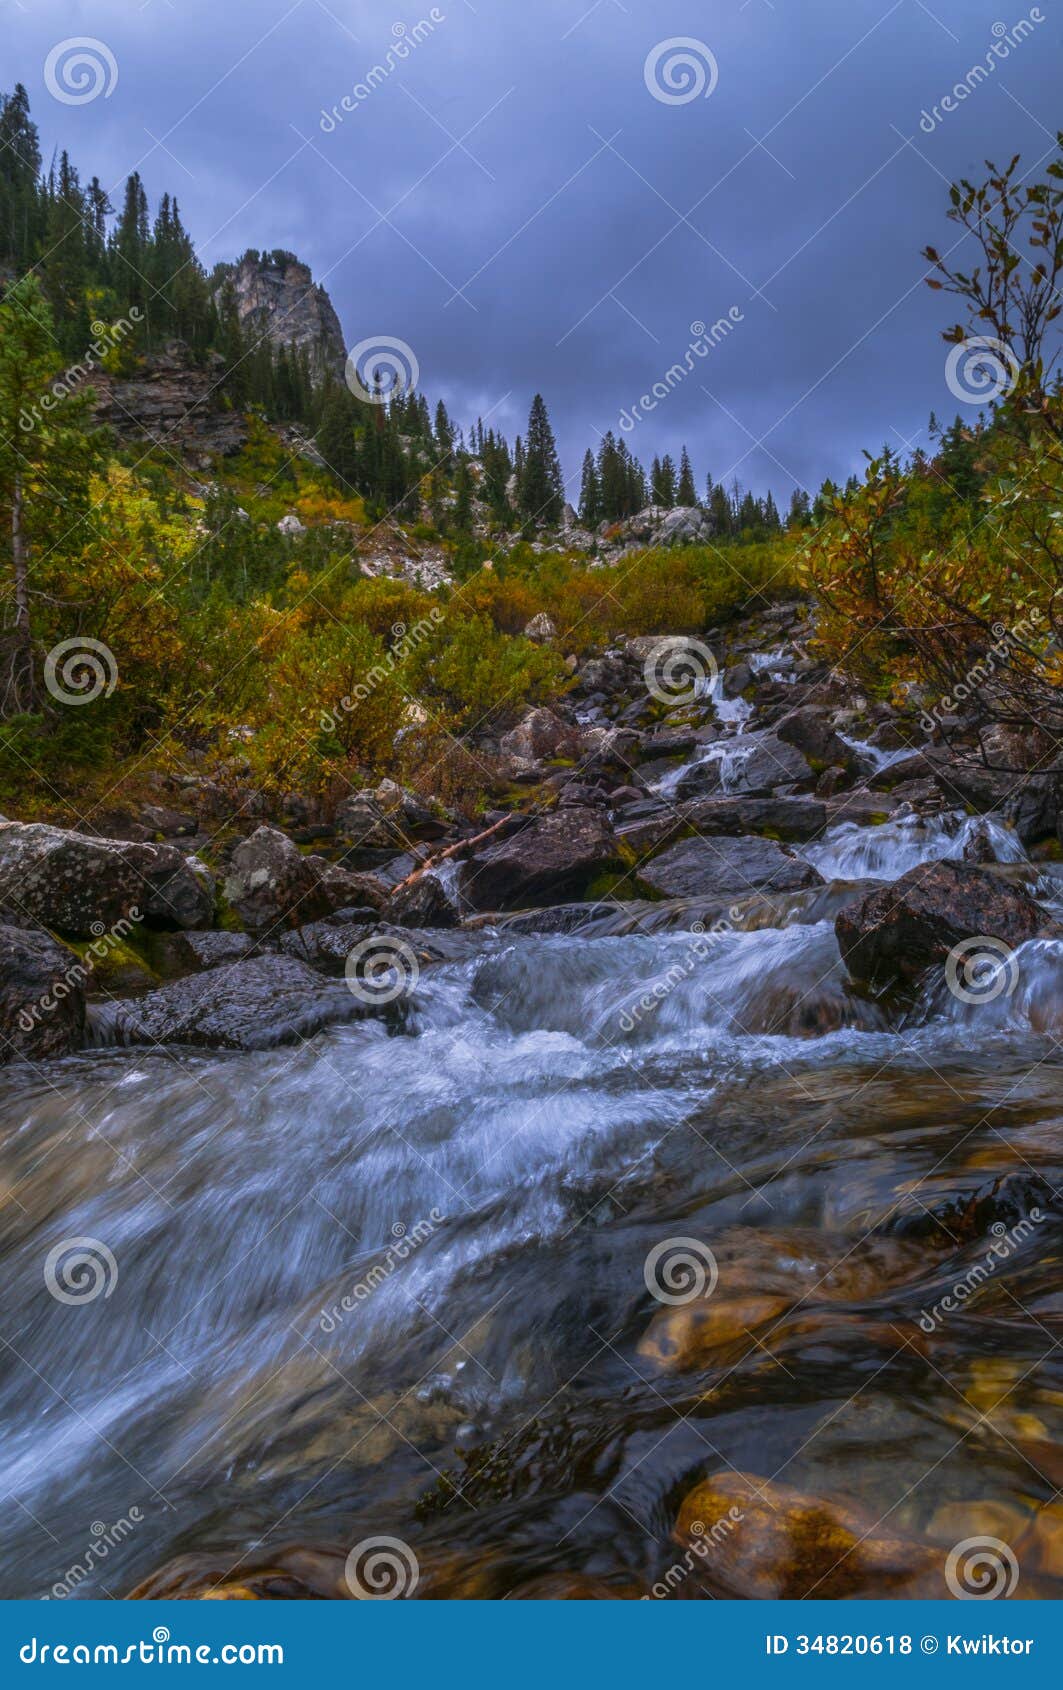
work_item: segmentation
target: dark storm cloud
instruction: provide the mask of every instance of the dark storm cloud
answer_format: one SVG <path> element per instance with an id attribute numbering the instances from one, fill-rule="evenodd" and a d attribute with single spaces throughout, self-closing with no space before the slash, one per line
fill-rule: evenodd
<path id="1" fill-rule="evenodd" d="M 82 169 L 116 183 L 138 165 L 154 200 L 165 186 L 176 192 L 208 264 L 252 245 L 293 247 L 327 283 L 351 343 L 373 334 L 402 337 L 417 351 L 424 389 L 466 419 L 489 410 L 510 431 L 522 426 L 532 391 L 545 392 L 571 473 L 586 443 L 638 413 L 627 438 L 643 458 L 689 443 L 697 470 L 788 493 L 859 467 L 862 448 L 919 436 L 930 413 L 956 410 L 944 383 L 943 304 L 922 285 L 921 245 L 947 243 L 946 182 L 1019 150 L 1030 167 L 1050 151 L 1057 123 L 1063 5 L 1044 0 L 1025 39 L 968 79 L 1032 12 L 1023 0 L 729 0 L 698 4 L 653 0 L 447 0 L 402 11 L 389 0 L 195 0 L 76 4 L 6 0 L 6 82 L 26 81 L 45 145 L 67 145 Z M 120 69 L 113 93 L 74 107 L 47 93 L 42 67 L 50 47 L 74 35 L 104 40 Z M 669 104 L 649 92 L 643 67 L 659 42 L 693 38 L 712 95 Z M 694 324 L 710 325 L 731 311 L 733 330 L 685 373 Z M 662 403 L 643 416 L 636 403 L 678 363 L 685 371 Z"/>

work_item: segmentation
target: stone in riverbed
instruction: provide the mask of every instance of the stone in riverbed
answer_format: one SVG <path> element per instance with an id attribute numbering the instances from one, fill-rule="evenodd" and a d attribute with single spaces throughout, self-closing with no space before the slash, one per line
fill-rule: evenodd
<path id="1" fill-rule="evenodd" d="M 39 823 L 11 823 L 0 825 L 0 903 L 18 911 L 20 916 L 74 937 L 88 939 L 120 921 L 142 919 L 154 925 L 183 929 L 209 927 L 213 916 L 214 888 L 208 870 L 172 846 L 103 839 Z"/>
<path id="2" fill-rule="evenodd" d="M 840 911 L 834 927 L 841 954 L 853 978 L 870 983 L 915 982 L 930 965 L 944 962 L 953 948 L 964 940 L 978 938 L 995 941 L 1011 949 L 1038 935 L 1048 924 L 1046 915 L 1028 894 L 998 876 L 968 864 L 945 861 L 913 868 L 891 885 L 873 892 L 859 902 Z"/>
<path id="3" fill-rule="evenodd" d="M 775 835 L 784 840 L 807 841 L 817 838 L 825 831 L 827 813 L 824 805 L 812 797 L 802 796 L 761 798 L 723 796 L 693 801 L 678 807 L 683 820 L 690 823 L 702 834 L 730 834 L 763 833 Z"/>
<path id="4" fill-rule="evenodd" d="M 321 918 L 341 900 L 331 898 L 324 886 L 319 868 L 301 854 L 291 840 L 279 830 L 264 825 L 259 827 L 233 851 L 224 887 L 225 897 L 249 930 L 258 934 L 272 928 L 290 927 Z"/>
<path id="5" fill-rule="evenodd" d="M 24 1058 L 39 1061 L 81 1049 L 84 1037 L 85 1013 L 84 986 L 91 967 L 45 932 L 0 925 L 0 1064 Z"/>
<path id="6" fill-rule="evenodd" d="M 943 1553 L 889 1532 L 873 1518 L 832 1499 L 812 1495 L 759 1476 L 726 1471 L 704 1480 L 685 1496 L 673 1534 L 678 1542 L 693 1549 L 705 1545 L 705 1571 L 712 1581 L 742 1597 L 756 1599 L 834 1599 L 851 1597 L 946 1596 Z"/>
<path id="7" fill-rule="evenodd" d="M 371 1012 L 342 982 L 329 980 L 305 963 L 287 956 L 266 955 L 221 966 L 163 987 L 140 998 L 123 1002 L 110 1011 L 116 1041 L 127 1044 L 180 1044 L 239 1050 L 261 1050 L 306 1038 L 329 1025 L 357 1019 Z"/>
<path id="8" fill-rule="evenodd" d="M 751 796 L 769 796 L 780 787 L 812 782 L 815 777 L 813 769 L 800 750 L 772 733 L 757 739 L 750 755 L 740 762 L 736 760 L 730 779 L 732 791 Z"/>
<path id="9" fill-rule="evenodd" d="M 663 1309 L 656 1313 L 638 1345 L 638 1355 L 663 1370 L 681 1372 L 703 1366 L 718 1359 L 718 1351 L 737 1344 L 744 1353 L 757 1347 L 756 1330 L 778 1319 L 790 1305 L 791 1298 L 755 1294 L 702 1298 L 681 1306 Z"/>
<path id="10" fill-rule="evenodd" d="M 462 866 L 461 896 L 477 912 L 555 904 L 581 895 L 597 873 L 620 867 L 618 843 L 603 812 L 597 808 L 574 806 L 557 809 L 534 820 L 499 844 L 488 847 Z"/>
<path id="11" fill-rule="evenodd" d="M 847 768 L 855 763 L 855 755 L 832 727 L 826 710 L 812 705 L 803 705 L 789 712 L 776 723 L 773 730 L 776 737 L 800 751 L 806 758 L 822 767 L 836 765 Z"/>
<path id="12" fill-rule="evenodd" d="M 693 838 L 677 843 L 638 870 L 639 879 L 666 898 L 705 896 L 740 896 L 760 890 L 787 891 L 822 884 L 822 878 L 812 866 L 787 852 L 776 842 L 758 837 L 738 838 Z"/>

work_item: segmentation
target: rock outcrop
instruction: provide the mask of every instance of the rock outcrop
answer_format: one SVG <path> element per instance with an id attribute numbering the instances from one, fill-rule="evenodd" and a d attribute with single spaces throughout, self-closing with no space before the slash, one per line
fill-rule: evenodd
<path id="1" fill-rule="evenodd" d="M 109 427 L 123 440 L 146 439 L 172 452 L 190 452 L 207 462 L 215 455 L 226 455 L 238 451 L 248 438 L 244 417 L 223 405 L 220 383 L 225 363 L 218 353 L 210 354 L 204 363 L 195 364 L 185 343 L 174 340 L 158 353 L 145 357 L 135 375 L 119 378 L 96 369 L 92 376 L 92 387 L 96 396 L 94 411 L 96 421 Z"/>
<path id="2" fill-rule="evenodd" d="M 220 300 L 226 282 L 231 282 L 241 327 L 246 335 L 255 339 L 265 334 L 275 347 L 283 346 L 308 355 L 313 374 L 343 377 L 347 351 L 340 322 L 325 287 L 314 283 L 309 268 L 292 253 L 280 250 L 259 253 L 251 248 L 235 265 L 222 267 L 215 274 L 215 299 Z"/>

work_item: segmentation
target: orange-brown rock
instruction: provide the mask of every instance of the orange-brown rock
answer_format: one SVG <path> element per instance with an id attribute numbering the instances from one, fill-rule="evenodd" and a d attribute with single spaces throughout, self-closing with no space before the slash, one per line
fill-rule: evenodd
<path id="1" fill-rule="evenodd" d="M 702 1544 L 715 1523 L 729 1516 L 735 1522 L 729 1531 L 713 1534 L 711 1551 L 705 1552 L 704 1570 L 712 1581 L 746 1599 L 783 1599 L 905 1596 L 926 1598 L 946 1595 L 943 1553 L 899 1536 L 843 1504 L 752 1475 L 723 1472 L 701 1482 L 684 1499 L 673 1535 L 686 1548 Z"/>

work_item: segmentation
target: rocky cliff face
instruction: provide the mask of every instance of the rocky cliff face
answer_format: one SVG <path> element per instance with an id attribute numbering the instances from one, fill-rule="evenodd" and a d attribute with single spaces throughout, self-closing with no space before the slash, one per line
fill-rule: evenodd
<path id="1" fill-rule="evenodd" d="M 203 366 L 195 364 L 185 343 L 174 340 L 159 352 L 142 360 L 140 369 L 130 378 L 116 378 L 101 370 L 93 373 L 96 421 L 111 427 L 122 440 L 148 439 L 172 453 L 186 453 L 206 468 L 215 455 L 235 452 L 246 442 L 246 420 L 227 406 L 221 388 L 224 360 L 212 353 Z"/>
<path id="2" fill-rule="evenodd" d="M 259 253 L 251 250 L 234 266 L 227 266 L 217 274 L 217 299 L 226 280 L 232 280 L 241 325 L 247 334 L 267 334 L 274 345 L 308 350 L 315 373 L 342 376 L 347 354 L 340 322 L 326 290 L 313 282 L 309 268 L 290 253 L 280 251 Z"/>

